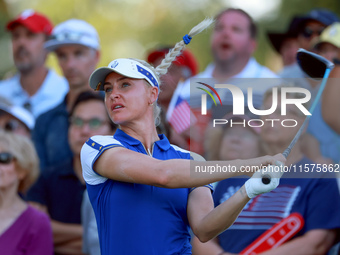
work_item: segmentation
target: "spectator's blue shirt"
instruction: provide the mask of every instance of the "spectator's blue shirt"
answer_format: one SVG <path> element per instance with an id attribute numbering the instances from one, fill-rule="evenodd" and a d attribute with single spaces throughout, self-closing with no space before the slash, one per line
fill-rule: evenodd
<path id="1" fill-rule="evenodd" d="M 40 168 L 43 172 L 46 167 L 50 167 L 72 158 L 73 156 L 72 152 L 69 146 L 68 140 L 69 114 L 67 110 L 66 97 L 63 102 L 53 109 L 43 114 L 37 119 L 35 127 L 32 134 L 32 138 L 38 154 L 40 161 Z"/>
<path id="2" fill-rule="evenodd" d="M 262 194 L 250 200 L 232 226 L 227 230 L 219 235 L 219 243 L 225 251 L 233 253 L 239 253 L 249 245 L 264 232 L 269 229 L 275 224 L 292 213 L 297 211 L 304 217 L 305 225 L 295 237 L 300 236 L 309 231 L 315 229 L 335 229 L 340 227 L 340 199 L 338 187 L 335 179 L 311 178 L 285 178 L 286 172 L 281 179 L 278 187 L 269 193 Z M 219 182 L 214 193 L 214 202 L 216 207 L 233 195 L 244 183 L 247 179 L 235 178 L 231 178 Z M 298 170 L 300 165 L 310 164 L 314 162 L 304 158 L 296 164 Z"/>
<path id="3" fill-rule="evenodd" d="M 86 182 L 88 193 L 97 219 L 101 251 L 103 255 L 110 254 L 145 254 L 149 255 L 184 254 L 191 254 L 189 226 L 187 215 L 187 201 L 191 188 L 170 189 L 133 183 L 120 182 L 103 177 L 97 174 L 92 167 L 98 157 L 106 150 L 119 146 L 144 154 L 148 154 L 141 142 L 118 129 L 114 136 L 95 136 L 88 140 L 82 149 L 81 158 L 84 178 Z M 152 157 L 162 160 L 179 158 L 190 159 L 190 152 L 170 144 L 168 140 L 164 135 L 159 135 L 160 140 L 154 143 Z"/>
<path id="4" fill-rule="evenodd" d="M 66 160 L 68 161 L 62 162 L 55 166 L 47 169 L 41 174 L 37 182 L 29 189 L 27 196 L 27 200 L 39 203 L 46 206 L 51 219 L 65 223 L 81 224 L 81 205 L 83 197 L 83 194 L 86 188 L 85 184 L 82 184 L 74 172 L 73 164 L 73 160 Z"/>
<path id="5" fill-rule="evenodd" d="M 307 132 L 314 136 L 318 140 L 320 144 L 320 149 L 322 156 L 332 159 L 334 163 L 338 163 L 340 160 L 340 135 L 335 132 L 324 120 L 322 116 L 321 109 L 321 102 L 319 102 L 316 107 L 309 121 Z"/>

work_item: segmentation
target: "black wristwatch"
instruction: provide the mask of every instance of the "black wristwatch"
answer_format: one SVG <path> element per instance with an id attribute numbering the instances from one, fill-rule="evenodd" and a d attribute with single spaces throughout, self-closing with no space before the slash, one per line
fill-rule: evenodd
<path id="1" fill-rule="evenodd" d="M 340 65 L 340 59 L 338 58 L 333 58 L 333 63 L 336 65 Z"/>

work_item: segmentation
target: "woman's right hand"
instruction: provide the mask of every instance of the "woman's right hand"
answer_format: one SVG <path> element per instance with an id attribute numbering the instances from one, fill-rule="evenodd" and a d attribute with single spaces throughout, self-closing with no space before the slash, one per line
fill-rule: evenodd
<path id="1" fill-rule="evenodd" d="M 272 162 L 272 160 L 275 160 L 275 164 L 270 164 L 263 167 L 258 171 L 254 173 L 250 179 L 246 181 L 245 186 L 246 192 L 249 198 L 252 198 L 260 194 L 266 193 L 271 191 L 276 188 L 279 184 L 280 179 L 283 173 L 283 169 L 281 168 L 285 165 L 279 160 L 283 157 L 285 163 L 286 161 L 282 154 L 278 154 L 265 160 L 265 162 Z M 263 181 L 263 177 L 267 178 L 267 183 Z"/>

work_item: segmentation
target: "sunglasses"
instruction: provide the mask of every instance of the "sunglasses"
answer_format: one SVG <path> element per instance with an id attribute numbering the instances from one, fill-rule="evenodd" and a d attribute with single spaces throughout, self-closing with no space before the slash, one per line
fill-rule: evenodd
<path id="1" fill-rule="evenodd" d="M 4 130 L 10 132 L 16 131 L 17 130 L 21 128 L 25 128 L 25 127 L 20 121 L 13 119 L 11 120 L 10 120 L 6 123 L 5 124 L 3 127 Z"/>
<path id="2" fill-rule="evenodd" d="M 65 33 L 61 33 L 54 35 L 50 36 L 49 39 L 50 40 L 64 41 L 67 40 L 74 41 L 78 41 L 83 37 L 93 37 L 89 34 L 85 33 L 67 32 L 63 32 Z"/>
<path id="3" fill-rule="evenodd" d="M 314 30 L 308 27 L 307 27 L 300 33 L 306 38 L 311 38 L 313 35 L 320 36 L 323 30 L 324 29 Z"/>
<path id="4" fill-rule="evenodd" d="M 10 164 L 14 158 L 14 157 L 11 153 L 7 152 L 1 152 L 0 155 L 0 164 Z"/>
<path id="5" fill-rule="evenodd" d="M 104 121 L 97 118 L 94 118 L 89 120 L 85 120 L 78 117 L 71 117 L 70 120 L 71 125 L 76 126 L 74 127 L 82 128 L 85 124 L 89 124 L 88 125 L 91 130 L 95 130 L 99 128 L 106 123 L 108 122 L 106 121 Z"/>

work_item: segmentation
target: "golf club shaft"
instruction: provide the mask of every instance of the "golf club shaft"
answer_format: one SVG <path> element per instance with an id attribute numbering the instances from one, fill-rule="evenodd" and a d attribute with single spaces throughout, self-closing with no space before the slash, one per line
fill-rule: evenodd
<path id="1" fill-rule="evenodd" d="M 290 144 L 287 148 L 283 153 L 283 155 L 284 155 L 286 159 L 290 153 L 290 152 L 294 146 L 301 135 L 307 123 L 315 109 L 321 97 L 323 91 L 325 87 L 331 69 L 327 68 L 321 84 L 317 94 L 309 111 L 311 115 L 307 115 L 302 125 L 293 139 Z"/>
<path id="2" fill-rule="evenodd" d="M 295 136 L 288 147 L 287 148 L 283 153 L 283 157 L 287 158 L 291 151 L 294 146 L 300 137 L 302 133 L 317 105 L 320 99 L 327 82 L 329 74 L 330 74 L 331 68 L 327 68 L 325 71 L 324 77 L 323 77 L 321 85 L 311 107 L 310 108 L 310 115 L 307 115 L 303 123 Z M 267 184 L 271 183 L 270 182 L 270 176 L 267 174 L 262 177 L 262 183 Z"/>

